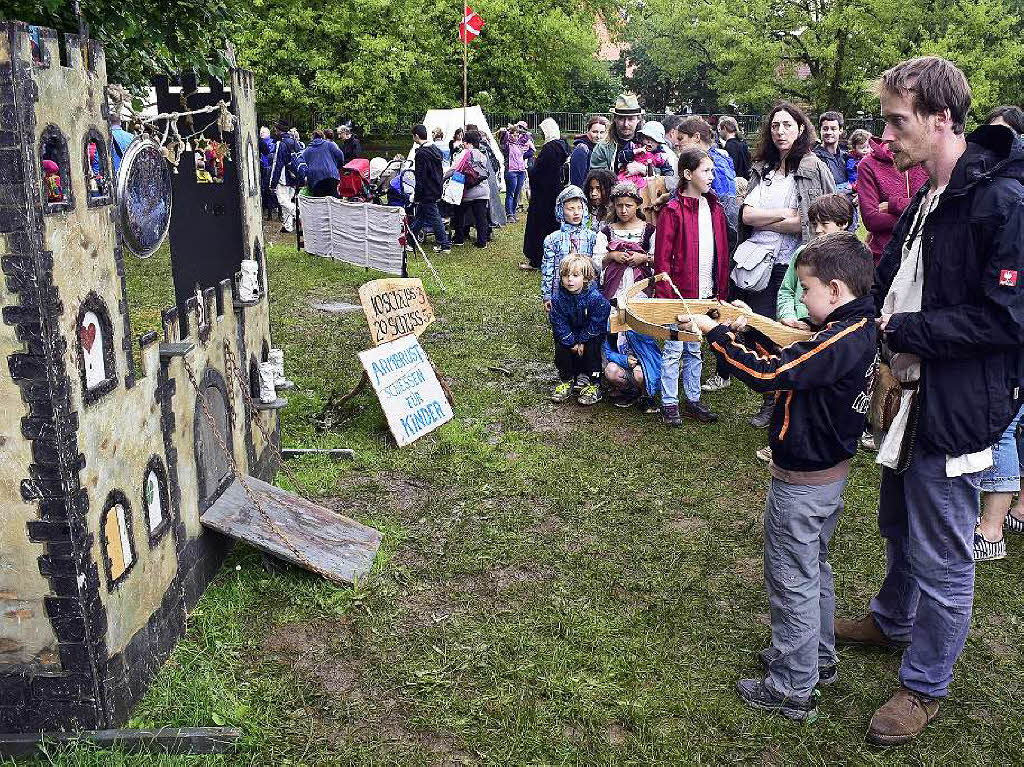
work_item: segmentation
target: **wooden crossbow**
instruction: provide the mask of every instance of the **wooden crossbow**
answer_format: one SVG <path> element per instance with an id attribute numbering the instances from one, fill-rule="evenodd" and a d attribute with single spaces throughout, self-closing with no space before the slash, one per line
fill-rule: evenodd
<path id="1" fill-rule="evenodd" d="M 628 329 L 655 338 L 699 342 L 702 338 L 697 334 L 667 327 L 678 322 L 677 316 L 701 312 L 705 312 L 715 319 L 730 322 L 740 316 L 745 316 L 748 326 L 757 330 L 781 346 L 810 338 L 813 332 L 790 327 L 770 318 L 715 299 L 669 299 L 649 298 L 644 295 L 652 280 L 656 282 L 665 280 L 671 283 L 669 276 L 664 272 L 634 284 L 611 316 L 609 328 L 610 332 L 620 332 Z"/>

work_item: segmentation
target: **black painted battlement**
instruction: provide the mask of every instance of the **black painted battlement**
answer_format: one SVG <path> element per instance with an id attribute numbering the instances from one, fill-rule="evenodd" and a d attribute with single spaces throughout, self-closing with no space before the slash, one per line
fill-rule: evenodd
<path id="1" fill-rule="evenodd" d="M 0 656 L 0 731 L 68 730 L 122 725 L 184 630 L 186 617 L 221 564 L 229 543 L 217 534 L 198 534 L 196 494 L 179 482 L 180 470 L 198 461 L 197 438 L 182 436 L 182 419 L 197 420 L 195 394 L 174 363 L 161 360 L 161 345 L 181 341 L 196 342 L 195 367 L 204 377 L 222 376 L 222 345 L 229 342 L 241 364 L 269 341 L 261 230 L 249 231 L 246 216 L 258 221 L 258 197 L 243 188 L 244 143 L 238 130 L 223 134 L 233 153 L 225 182 L 200 190 L 206 206 L 190 211 L 177 188 L 171 235 L 172 261 L 219 254 L 218 275 L 189 281 L 191 296 L 162 314 L 162 331 L 132 337 L 123 254 L 110 199 L 47 203 L 39 160 L 48 125 L 67 141 L 70 178 L 81 197 L 91 136 L 107 144 L 104 49 L 95 41 L 17 22 L 0 22 L 0 275 L 7 289 L 0 302 L 4 347 L 0 371 L 14 386 L 15 395 L 0 403 L 14 419 L 26 449 L 12 488 L 0 487 L 0 504 L 8 503 L 21 521 L 3 531 L 32 564 L 33 592 L 22 599 L 18 580 L 5 580 L 20 601 L 32 601 L 33 623 L 21 639 L 33 649 Z M 103 521 L 112 497 L 125 499 L 135 569 L 112 578 Z M 141 566 L 158 561 L 174 565 L 160 572 L 167 589 L 137 614 L 129 633 L 117 634 L 122 609 L 131 599 L 110 602 L 110 595 L 124 588 L 133 599 Z M 87 383 L 82 337 L 84 313 L 95 310 L 114 363 L 101 384 Z M 123 444 L 114 467 L 110 452 L 98 448 L 94 429 L 119 435 L 109 424 L 131 412 L 148 430 L 142 460 Z M 233 71 L 231 88 L 185 96 L 192 109 L 199 99 L 230 100 L 233 114 L 246 114 L 246 139 L 253 138 L 252 73 Z M 166 477 L 166 526 L 147 531 L 142 479 L 155 461 Z M 236 303 L 232 279 L 241 258 L 258 260 L 264 289 L 252 307 Z M 273 476 L 273 450 L 246 430 L 241 469 L 257 476 Z M 95 286 L 66 278 L 86 258 L 98 258 L 105 265 Z M 85 224 L 92 226 L 88 251 L 71 238 L 51 253 L 46 242 Z M 225 235 L 194 250 L 189 231 L 221 227 Z M 167 111 L 180 111 L 181 93 L 163 92 L 176 103 Z M 78 94 L 74 110 L 66 107 L 61 97 Z M 136 381 L 133 360 L 139 354 L 143 377 Z M 149 553 L 157 544 L 166 547 L 162 560 Z M 205 217 L 207 224 L 194 226 L 194 217 Z"/>

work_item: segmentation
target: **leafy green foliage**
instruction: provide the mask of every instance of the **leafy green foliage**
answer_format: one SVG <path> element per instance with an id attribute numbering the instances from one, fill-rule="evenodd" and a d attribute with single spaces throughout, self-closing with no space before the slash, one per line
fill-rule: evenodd
<path id="1" fill-rule="evenodd" d="M 256 71 L 260 113 L 286 117 L 299 124 L 331 124 L 339 117 L 350 118 L 371 132 L 384 133 L 413 124 L 430 108 L 454 108 L 462 103 L 462 45 L 456 36 L 463 3 L 450 0 L 426 5 L 410 0 L 346 0 L 326 6 L 310 0 L 253 0 L 242 16 L 235 35 L 241 62 Z M 595 58 L 598 45 L 593 29 L 593 12 L 559 0 L 532 0 L 524 4 L 502 0 L 480 0 L 471 5 L 485 19 L 484 33 L 469 46 L 469 101 L 497 111 L 585 110 L 598 105 L 605 109 L 617 86 L 606 65 Z"/>
<path id="2" fill-rule="evenodd" d="M 932 52 L 950 58 L 965 70 L 974 90 L 976 117 L 996 104 L 1020 101 L 1022 89 L 1016 71 L 1022 57 L 1020 4 L 1014 0 L 909 0 L 899 3 L 882 0 L 792 0 L 781 4 L 772 0 L 750 0 L 741 4 L 728 0 L 650 0 L 635 8 L 624 33 L 637 52 L 637 77 L 657 83 L 665 79 L 692 84 L 682 99 L 701 109 L 701 99 L 709 93 L 718 95 L 718 107 L 734 102 L 745 109 L 760 110 L 781 96 L 803 102 L 817 109 L 837 108 L 848 111 L 877 109 L 877 100 L 867 92 L 866 85 L 886 68 L 906 58 Z"/>
<path id="3" fill-rule="evenodd" d="M 223 74 L 224 63 L 219 52 L 224 46 L 225 33 L 234 17 L 239 0 L 205 0 L 201 4 L 183 0 L 161 0 L 155 3 L 144 0 L 121 0 L 116 3 L 102 3 L 97 0 L 81 0 L 82 19 L 89 25 L 90 36 L 100 41 L 105 47 L 109 81 L 135 87 L 146 86 L 153 75 L 192 69 L 202 73 Z M 7 18 L 65 31 L 78 32 L 78 21 L 68 0 L 5 0 L 2 15 Z"/>

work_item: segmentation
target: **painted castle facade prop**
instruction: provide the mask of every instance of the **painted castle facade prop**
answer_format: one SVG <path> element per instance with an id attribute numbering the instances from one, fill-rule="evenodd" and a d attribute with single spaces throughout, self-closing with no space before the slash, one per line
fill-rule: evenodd
<path id="1" fill-rule="evenodd" d="M 230 221 L 231 242 L 175 241 L 177 222 L 172 215 L 171 246 L 178 306 L 163 312 L 163 331 L 132 340 L 122 249 L 123 234 L 115 210 L 105 100 L 106 73 L 103 48 L 92 41 L 18 24 L 0 21 L 0 308 L 0 732 L 112 727 L 122 724 L 184 631 L 186 613 L 198 600 L 229 550 L 228 540 L 201 527 L 200 516 L 233 480 L 223 441 L 240 472 L 272 481 L 276 453 L 251 418 L 259 419 L 275 443 L 279 434 L 276 410 L 251 412 L 242 390 L 271 348 L 265 273 L 255 302 L 236 302 L 231 280 L 244 258 L 263 262 L 258 170 L 245 139 L 256 134 L 252 74 L 233 70 L 229 90 L 221 91 L 236 119 L 224 181 L 203 190 L 205 208 L 189 211 L 195 229 Z M 195 161 L 188 156 L 173 179 L 174 204 L 196 184 Z M 187 370 L 192 369 L 212 419 L 207 417 Z"/>

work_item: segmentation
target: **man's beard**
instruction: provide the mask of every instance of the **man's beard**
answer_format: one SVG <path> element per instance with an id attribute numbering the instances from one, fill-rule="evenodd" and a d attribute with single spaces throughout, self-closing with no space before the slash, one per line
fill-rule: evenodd
<path id="1" fill-rule="evenodd" d="M 910 156 L 901 150 L 892 150 L 894 164 L 897 169 L 901 171 L 905 171 L 917 164 L 913 160 Z"/>

